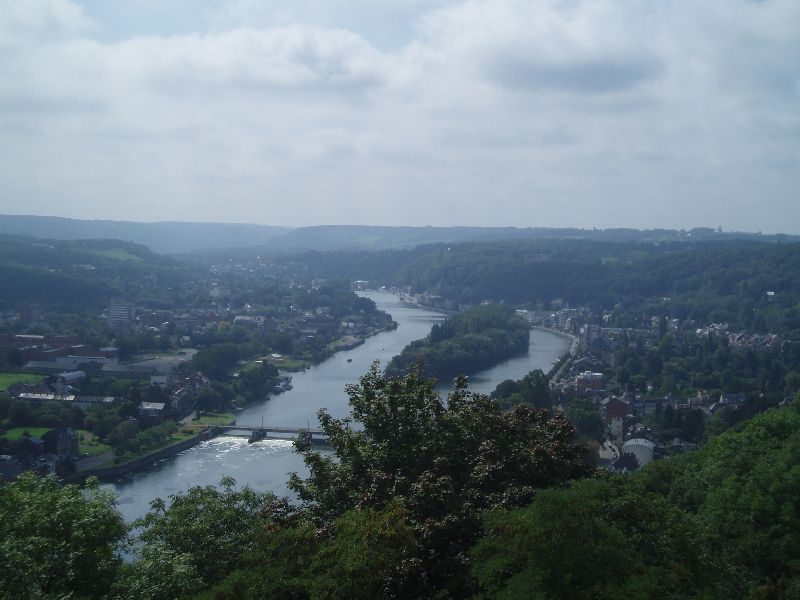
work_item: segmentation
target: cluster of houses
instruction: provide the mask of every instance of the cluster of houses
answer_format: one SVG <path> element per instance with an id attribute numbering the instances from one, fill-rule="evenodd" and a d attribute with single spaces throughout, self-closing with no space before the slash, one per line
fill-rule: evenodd
<path id="1" fill-rule="evenodd" d="M 194 336 L 216 331 L 220 326 L 231 324 L 264 334 L 276 333 L 292 335 L 294 350 L 301 351 L 322 341 L 327 342 L 345 335 L 366 337 L 374 333 L 374 324 L 356 314 L 346 320 L 339 320 L 332 315 L 330 307 L 321 306 L 306 310 L 290 304 L 288 296 L 283 299 L 287 304 L 269 309 L 269 314 L 260 314 L 256 308 L 247 304 L 236 310 L 219 307 L 186 308 L 178 311 L 133 309 L 127 304 L 115 302 L 103 313 L 108 323 L 127 330 L 150 333 L 158 339 L 166 338 L 166 347 L 186 347 L 192 345 Z M 215 286 L 211 289 L 212 297 L 224 298 L 228 290 Z M 124 311 L 119 306 L 126 306 Z"/>
<path id="2" fill-rule="evenodd" d="M 49 430 L 39 437 L 25 434 L 13 443 L 14 454 L 0 454 L 0 482 L 13 480 L 24 470 L 29 469 L 41 475 L 56 473 L 59 463 L 66 461 L 71 462 L 79 459 L 79 442 L 77 432 L 68 427 Z"/>
<path id="3" fill-rule="evenodd" d="M 697 328 L 695 332 L 698 337 L 720 336 L 725 338 L 731 346 L 750 348 L 757 350 L 769 348 L 779 342 L 779 337 L 774 334 L 750 333 L 742 331 L 736 332 L 730 332 L 728 323 L 713 323 L 701 328 Z"/>
<path id="4" fill-rule="evenodd" d="M 123 401 L 118 397 L 80 394 L 80 387 L 87 377 L 87 373 L 83 371 L 73 371 L 54 374 L 46 377 L 38 384 L 18 382 L 9 387 L 7 391 L 13 398 L 27 402 L 34 410 L 49 402 L 62 403 L 85 411 L 93 406 L 115 407 Z M 198 371 L 186 374 L 165 375 L 150 384 L 165 387 L 170 391 L 169 402 L 178 415 L 185 416 L 194 411 L 196 395 L 199 391 L 210 385 L 210 380 Z M 167 403 L 153 402 L 141 402 L 139 408 L 139 418 L 145 426 L 157 425 L 163 423 Z"/>
<path id="5" fill-rule="evenodd" d="M 603 419 L 607 439 L 600 450 L 601 462 L 610 469 L 622 472 L 629 472 L 666 455 L 696 449 L 696 444 L 677 438 L 665 444 L 654 438 L 653 431 L 642 423 L 642 418 L 670 409 L 677 413 L 686 413 L 693 410 L 699 410 L 707 417 L 723 407 L 738 409 L 746 400 L 745 394 L 726 393 L 716 397 L 702 391 L 688 397 L 650 396 L 626 392 L 620 395 L 612 394 L 607 390 L 602 361 L 589 354 L 574 360 L 569 371 L 558 381 L 552 384 L 553 393 L 562 407 L 570 400 L 579 398 L 591 401 Z"/>
<path id="6" fill-rule="evenodd" d="M 446 311 L 450 312 L 461 311 L 469 309 L 472 305 L 468 304 L 459 303 L 454 300 L 443 297 L 440 295 L 428 292 L 413 293 L 411 286 L 405 286 L 398 288 L 391 288 L 391 292 L 397 294 L 402 302 L 409 305 Z"/>
<path id="7" fill-rule="evenodd" d="M 69 427 L 52 429 L 40 437 L 25 435 L 6 445 L 11 454 L 0 454 L 0 481 L 13 479 L 25 468 L 44 475 L 56 472 L 57 466 L 64 461 L 73 462 L 80 459 L 78 433 Z M 123 402 L 123 398 L 112 396 L 94 396 L 80 393 L 80 384 L 86 379 L 86 373 L 78 371 L 61 373 L 45 377 L 39 384 L 16 383 L 7 390 L 15 399 L 26 402 L 33 409 L 37 409 L 48 403 L 54 402 L 78 408 L 85 411 L 94 406 L 115 407 Z M 199 372 L 169 376 L 166 382 L 170 393 L 169 402 L 178 415 L 185 416 L 194 410 L 198 392 L 210 385 L 210 381 Z M 151 402 L 141 401 L 138 407 L 137 421 L 142 428 L 161 425 L 165 419 L 166 402 Z"/>

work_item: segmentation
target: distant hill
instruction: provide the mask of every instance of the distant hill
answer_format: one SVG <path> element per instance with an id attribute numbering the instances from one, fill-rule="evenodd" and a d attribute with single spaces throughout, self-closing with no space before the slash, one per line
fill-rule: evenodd
<path id="1" fill-rule="evenodd" d="M 145 223 L 141 222 L 101 220 L 83 220 L 49 216 L 0 215 L 0 234 L 4 234 L 63 240 L 92 239 L 116 239 L 144 245 L 158 253 L 182 253 L 208 249 L 230 248 L 262 244 L 277 234 L 287 232 L 288 228 L 261 225 L 230 223 L 168 222 Z"/>
<path id="2" fill-rule="evenodd" d="M 105 305 L 116 296 L 157 308 L 184 304 L 201 293 L 205 285 L 205 271 L 171 257 L 160 255 L 142 245 L 114 240 L 51 240 L 0 234 L 0 308 L 13 310 L 21 303 L 30 303 L 45 307 L 59 306 L 74 309 L 96 309 Z"/>
<path id="3" fill-rule="evenodd" d="M 325 225 L 294 228 L 235 223 L 164 222 L 151 223 L 102 220 L 83 220 L 45 216 L 0 215 L 0 234 L 5 234 L 64 240 L 93 239 L 114 239 L 142 244 L 159 253 L 184 253 L 229 251 L 233 254 L 292 254 L 309 251 L 365 250 L 394 250 L 439 243 L 450 244 L 485 241 L 571 239 L 623 242 L 707 241 L 725 239 L 800 240 L 799 236 L 775 235 L 771 236 L 740 232 L 719 232 L 711 228 L 696 228 L 689 230 L 650 229 L 640 230 L 625 228 L 606 229 L 487 227 L 430 227 L 346 225 Z"/>
<path id="4" fill-rule="evenodd" d="M 623 228 L 607 229 L 487 227 L 412 227 L 332 225 L 303 227 L 275 235 L 265 242 L 247 250 L 242 249 L 239 253 L 292 254 L 309 251 L 373 250 L 399 250 L 422 245 L 488 241 L 568 239 L 620 242 L 658 243 L 672 241 L 705 241 L 727 239 L 796 240 L 800 237 L 783 235 L 763 236 L 759 234 L 739 232 L 719 232 L 710 228 L 697 228 L 690 230 L 672 230 L 662 229 L 640 230 Z"/>

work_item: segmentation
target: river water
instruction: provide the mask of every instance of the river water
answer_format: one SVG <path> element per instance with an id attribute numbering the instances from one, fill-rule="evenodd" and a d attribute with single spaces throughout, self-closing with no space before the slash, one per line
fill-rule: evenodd
<path id="1" fill-rule="evenodd" d="M 146 514 L 151 500 L 184 491 L 195 485 L 215 485 L 226 475 L 234 477 L 239 485 L 248 485 L 259 491 L 271 491 L 279 495 L 292 495 L 287 486 L 288 473 L 295 471 L 304 476 L 308 473 L 300 456 L 294 452 L 291 441 L 269 440 L 248 445 L 245 438 L 218 437 L 105 486 L 117 492 L 119 508 L 126 520 L 131 521 Z M 405 305 L 395 296 L 384 292 L 366 292 L 362 295 L 374 299 L 379 309 L 389 312 L 398 324 L 397 329 L 368 338 L 365 343 L 352 350 L 340 352 L 306 371 L 293 374 L 293 389 L 261 403 L 250 406 L 237 415 L 237 423 L 244 425 L 257 425 L 262 422 L 271 426 L 312 427 L 317 426 L 316 413 L 323 406 L 335 417 L 343 417 L 349 414 L 345 384 L 356 382 L 376 359 L 384 366 L 411 341 L 426 336 L 433 322 L 443 320 L 444 314 Z M 519 379 L 536 367 L 546 371 L 568 349 L 568 341 L 552 333 L 533 329 L 528 354 L 511 359 L 470 377 L 470 390 L 490 393 L 498 383 L 506 379 Z M 449 386 L 444 381 L 439 387 L 440 393 L 445 393 Z"/>

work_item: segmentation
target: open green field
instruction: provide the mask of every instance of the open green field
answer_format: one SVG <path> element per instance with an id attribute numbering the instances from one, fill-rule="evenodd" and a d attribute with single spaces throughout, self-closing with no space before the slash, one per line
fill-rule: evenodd
<path id="1" fill-rule="evenodd" d="M 0 437 L 11 441 L 15 441 L 22 437 L 25 432 L 28 432 L 31 437 L 40 437 L 50 430 L 52 428 L 42 427 L 17 427 L 8 430 L 7 432 Z"/>
<path id="2" fill-rule="evenodd" d="M 42 381 L 43 377 L 40 375 L 26 373 L 22 373 L 0 372 L 0 391 L 5 391 L 10 386 L 17 382 L 34 383 L 38 383 Z"/>
<path id="3" fill-rule="evenodd" d="M 159 447 L 138 453 L 134 454 L 126 454 L 119 458 L 121 460 L 114 459 L 101 464 L 95 468 L 100 469 L 109 468 L 114 466 L 118 466 L 153 453 L 191 438 L 195 435 L 177 432 L 172 435 L 169 442 Z"/>
<path id="4" fill-rule="evenodd" d="M 111 447 L 96 440 L 90 431 L 80 429 L 76 431 L 79 437 L 79 453 L 94 456 L 101 455 L 112 451 Z M 45 427 L 17 427 L 9 430 L 0 437 L 12 441 L 16 441 L 26 432 L 33 437 L 40 437 L 52 429 Z"/>
<path id="5" fill-rule="evenodd" d="M 206 425 L 228 425 L 233 423 L 236 417 L 231 413 L 206 413 L 194 422 Z"/>
<path id="6" fill-rule="evenodd" d="M 79 438 L 79 451 L 81 455 L 85 453 L 91 456 L 98 456 L 112 451 L 111 446 L 102 443 L 94 437 L 94 436 L 90 431 L 81 429 L 77 431 Z"/>
<path id="7" fill-rule="evenodd" d="M 84 249 L 82 251 L 88 254 L 93 254 L 124 261 L 135 262 L 142 262 L 141 257 L 135 255 L 122 248 L 115 248 L 113 249 Z"/>
<path id="8" fill-rule="evenodd" d="M 307 361 L 286 357 L 282 357 L 277 359 L 270 357 L 267 361 L 279 369 L 286 371 L 301 371 L 311 364 Z"/>

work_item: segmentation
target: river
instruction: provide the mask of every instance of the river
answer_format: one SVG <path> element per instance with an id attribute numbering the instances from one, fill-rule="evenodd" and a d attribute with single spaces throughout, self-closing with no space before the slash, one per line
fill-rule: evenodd
<path id="1" fill-rule="evenodd" d="M 152 499 L 184 491 L 195 485 L 216 485 L 225 474 L 234 477 L 239 485 L 246 484 L 259 491 L 272 491 L 279 495 L 291 495 L 286 483 L 288 473 L 295 471 L 303 475 L 307 473 L 301 457 L 295 453 L 290 441 L 268 440 L 249 445 L 244 438 L 218 437 L 105 486 L 117 493 L 120 512 L 128 522 L 146 514 Z M 245 425 L 255 425 L 263 422 L 272 426 L 316 426 L 316 412 L 324 406 L 334 417 L 343 417 L 349 414 L 345 384 L 355 382 L 367 371 L 375 359 L 385 365 L 411 341 L 426 336 L 433 322 L 444 319 L 444 314 L 405 305 L 395 296 L 384 292 L 366 292 L 362 294 L 374 300 L 379 308 L 389 313 L 398 324 L 397 329 L 368 338 L 365 343 L 351 350 L 339 352 L 325 361 L 302 372 L 293 374 L 293 389 L 241 411 L 237 416 L 237 423 Z M 568 341 L 550 332 L 532 329 L 529 354 L 511 359 L 470 377 L 470 390 L 490 393 L 498 383 L 506 379 L 519 379 L 536 367 L 546 371 L 568 348 Z M 446 392 L 448 385 L 444 381 L 439 387 L 440 392 Z"/>

